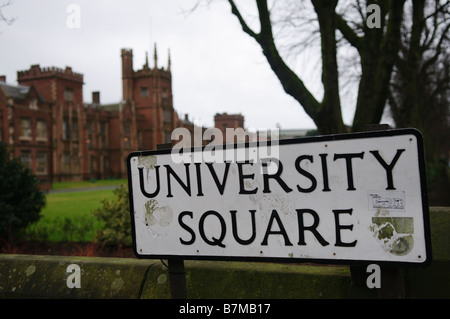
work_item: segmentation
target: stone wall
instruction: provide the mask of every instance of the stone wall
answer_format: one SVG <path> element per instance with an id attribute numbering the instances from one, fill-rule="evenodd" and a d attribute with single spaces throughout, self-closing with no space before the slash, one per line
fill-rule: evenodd
<path id="1" fill-rule="evenodd" d="M 146 298 L 155 299 L 170 298 L 169 275 L 166 264 L 158 260 L 141 260 L 129 258 L 72 257 L 62 256 L 14 255 L 5 254 L 0 256 L 0 298 L 129 298 L 133 299 Z M 203 261 L 185 261 L 187 297 L 192 299 L 217 298 L 227 299 L 244 298 L 271 298 L 275 299 L 312 298 L 344 299 L 355 298 L 377 298 L 377 290 L 355 285 L 352 281 L 349 266 L 336 266 L 270 263 Z M 406 298 L 450 298 L 450 208 L 431 208 L 430 217 L 433 257 L 431 264 L 424 268 L 417 267 L 406 268 L 405 275 Z M 67 270 L 70 265 L 77 265 L 80 269 L 79 283 L 81 288 L 71 287 L 73 272 Z"/>

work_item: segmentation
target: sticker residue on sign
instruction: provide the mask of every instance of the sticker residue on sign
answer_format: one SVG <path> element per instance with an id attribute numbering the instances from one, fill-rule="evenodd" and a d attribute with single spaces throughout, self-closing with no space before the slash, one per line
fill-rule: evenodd
<path id="1" fill-rule="evenodd" d="M 381 191 L 368 191 L 368 206 L 369 210 L 374 211 L 386 210 L 405 211 L 405 192 L 401 191 Z"/>

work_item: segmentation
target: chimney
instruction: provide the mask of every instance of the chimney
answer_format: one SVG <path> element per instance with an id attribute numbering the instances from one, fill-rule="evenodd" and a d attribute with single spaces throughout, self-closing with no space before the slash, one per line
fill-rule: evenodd
<path id="1" fill-rule="evenodd" d="M 99 91 L 95 91 L 93 92 L 92 93 L 92 103 L 95 104 L 100 104 L 100 93 Z"/>
<path id="2" fill-rule="evenodd" d="M 6 84 L 6 75 L 0 75 L 0 82 L 5 82 Z"/>

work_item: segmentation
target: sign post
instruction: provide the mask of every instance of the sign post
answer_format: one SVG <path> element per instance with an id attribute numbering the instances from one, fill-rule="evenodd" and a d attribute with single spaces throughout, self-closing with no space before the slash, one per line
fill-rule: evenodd
<path id="1" fill-rule="evenodd" d="M 422 136 L 416 129 L 402 129 L 304 138 L 299 139 L 229 145 L 208 145 L 200 147 L 134 152 L 127 158 L 131 217 L 133 232 L 133 247 L 137 258 L 197 259 L 298 262 L 356 265 L 377 264 L 396 267 L 428 264 L 431 260 L 431 251 Z"/>
<path id="2" fill-rule="evenodd" d="M 185 272 L 184 263 L 183 259 L 173 258 L 169 258 L 167 268 L 168 266 L 169 277 L 169 281 L 171 296 L 174 299 L 186 299 L 187 295 L 186 294 L 186 289 Z M 166 144 L 161 144 L 157 145 L 157 150 L 169 149 L 173 148 L 171 142 Z"/>
<path id="3" fill-rule="evenodd" d="M 383 267 L 381 271 L 382 273 L 380 287 L 377 292 L 378 292 L 378 297 L 382 299 L 405 299 L 405 288 L 404 273 L 404 269 L 399 267 Z M 385 124 L 374 124 L 370 125 L 366 125 L 366 131 L 377 131 L 388 130 L 390 129 L 389 125 Z M 354 271 L 352 268 L 349 270 Z"/>
<path id="4" fill-rule="evenodd" d="M 404 299 L 404 277 L 403 268 L 393 267 L 384 267 L 382 271 L 382 275 L 380 281 L 380 286 L 377 292 L 378 297 L 383 299 L 386 298 Z M 368 266 L 361 266 L 355 265 L 350 267 L 351 276 L 353 284 L 354 284 L 360 287 L 364 287 L 367 286 L 367 272 Z M 376 131 L 389 130 L 390 126 L 386 124 L 368 124 L 365 128 L 365 132 Z"/>

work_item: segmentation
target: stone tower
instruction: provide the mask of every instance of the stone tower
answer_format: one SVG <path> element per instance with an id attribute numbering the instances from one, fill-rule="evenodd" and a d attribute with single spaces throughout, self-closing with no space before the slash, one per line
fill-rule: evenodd
<path id="1" fill-rule="evenodd" d="M 144 64 L 141 69 L 135 71 L 133 68 L 133 53 L 131 49 L 121 49 L 122 65 L 123 103 L 132 106 L 142 121 L 136 121 L 137 141 L 139 149 L 156 149 L 156 145 L 171 142 L 171 133 L 175 127 L 178 119 L 173 107 L 172 86 L 172 81 L 170 53 L 168 59 L 168 63 L 166 68 L 158 66 L 158 58 L 157 49 L 155 43 L 153 57 L 153 66 L 149 65 L 148 57 L 146 54 L 146 59 Z"/>

